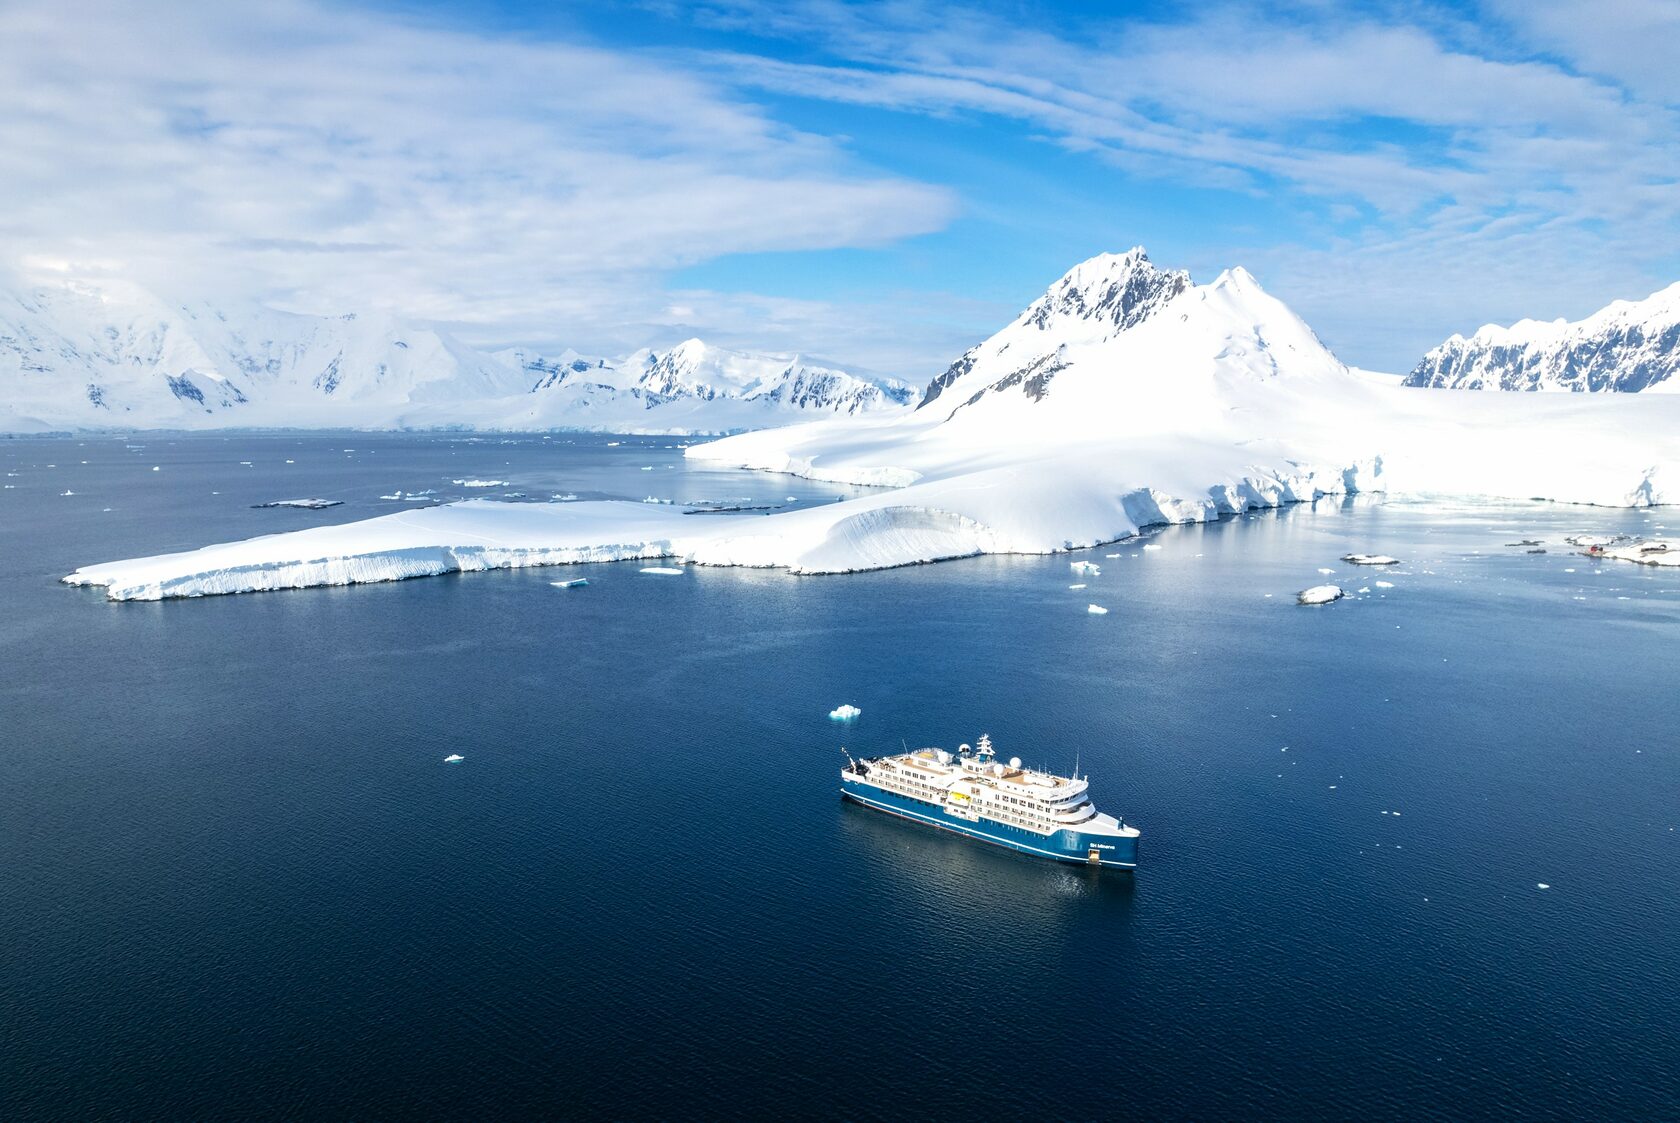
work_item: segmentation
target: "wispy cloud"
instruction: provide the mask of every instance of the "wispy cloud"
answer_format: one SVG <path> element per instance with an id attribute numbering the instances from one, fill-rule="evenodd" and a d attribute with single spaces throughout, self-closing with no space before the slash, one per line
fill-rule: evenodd
<path id="1" fill-rule="evenodd" d="M 669 28 L 706 25 L 688 46 L 633 50 L 557 30 L 515 37 L 307 0 L 236 6 L 196 0 L 151 7 L 109 0 L 11 0 L 0 12 L 0 267 L 110 272 L 177 294 L 245 295 L 308 311 L 380 306 L 458 326 L 472 338 L 614 349 L 689 332 L 922 376 L 1012 312 L 972 298 L 958 277 L 868 299 L 753 292 L 667 291 L 677 270 L 729 254 L 893 245 L 982 205 L 994 225 L 1040 200 L 987 197 L 973 184 L 862 165 L 845 137 L 821 135 L 822 117 L 789 107 L 879 108 L 982 145 L 995 136 L 1031 137 L 1141 190 L 1163 227 L 1191 225 L 1177 196 L 1201 192 L 1199 268 L 1245 263 L 1353 362 L 1400 367 L 1447 334 L 1493 319 L 1582 314 L 1614 297 L 1639 296 L 1680 275 L 1680 72 L 1670 57 L 1680 24 L 1677 0 L 1490 0 L 1472 11 L 1400 0 L 1355 10 L 1329 3 L 1193 6 L 1150 20 L 1075 7 L 1058 23 L 1054 5 L 966 8 L 917 0 L 717 0 L 668 8 Z M 1207 198 L 1262 199 L 1295 220 L 1273 230 L 1220 215 Z M 979 242 L 951 255 L 993 255 Z"/>
<path id="2" fill-rule="evenodd" d="M 0 8 L 0 241 L 12 264 L 50 259 L 73 271 L 111 272 L 176 293 L 237 293 L 309 310 L 381 306 L 466 326 L 481 338 L 560 337 L 601 346 L 622 344 L 620 324 L 658 320 L 668 271 L 721 253 L 871 245 L 940 227 L 956 205 L 946 190 L 857 166 L 835 141 L 784 127 L 751 102 L 683 69 L 607 48 L 496 37 L 296 0 L 242 6 L 192 0 L 165 5 L 18 0 Z"/>
<path id="3" fill-rule="evenodd" d="M 1054 143 L 1143 178 L 1287 198 L 1324 221 L 1317 238 L 1229 238 L 1225 250 L 1255 266 L 1339 345 L 1394 366 L 1451 331 L 1493 318 L 1584 312 L 1614 297 L 1642 295 L 1680 264 L 1675 248 L 1680 230 L 1680 72 L 1671 63 L 1680 9 L 1672 0 L 1620 0 L 1610 5 L 1500 3 L 1473 15 L 1414 5 L 1351 12 L 1342 5 L 1208 6 L 1169 21 L 1085 18 L 1076 34 L 1047 25 L 1027 27 L 981 10 L 913 2 L 860 5 L 814 0 L 771 6 L 744 0 L 713 6 L 713 17 L 822 45 L 820 56 L 796 62 L 739 53 L 710 55 L 708 61 L 743 84 L 775 92 L 939 117 L 961 115 L 1013 119 Z M 1321 283 L 1327 276 L 1358 284 L 1351 288 Z"/>

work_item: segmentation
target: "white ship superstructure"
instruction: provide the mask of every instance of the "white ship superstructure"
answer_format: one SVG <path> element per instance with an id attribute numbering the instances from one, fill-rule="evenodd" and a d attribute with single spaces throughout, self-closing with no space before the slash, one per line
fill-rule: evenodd
<path id="1" fill-rule="evenodd" d="M 940 748 L 925 748 L 896 755 L 851 762 L 842 773 L 842 794 L 857 802 L 1025 852 L 1062 860 L 1135 869 L 1139 830 L 1110 815 L 1100 813 L 1088 797 L 1088 780 L 1025 768 L 1019 758 L 1000 762 L 988 736 L 982 735 L 975 747 L 961 745 L 955 754 Z"/>

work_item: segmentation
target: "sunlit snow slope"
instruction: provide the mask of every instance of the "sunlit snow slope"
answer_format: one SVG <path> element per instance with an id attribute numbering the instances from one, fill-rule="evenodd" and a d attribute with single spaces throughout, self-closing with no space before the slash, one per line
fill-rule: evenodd
<path id="1" fill-rule="evenodd" d="M 837 419 L 745 434 L 689 449 L 690 458 L 882 487 L 858 499 L 753 519 L 693 518 L 641 504 L 463 504 L 80 570 L 65 580 L 101 586 L 120 600 L 391 579 L 461 569 L 615 558 L 675 557 L 705 564 L 777 566 L 811 574 L 867 569 L 988 552 L 1045 552 L 1115 540 L 1151 524 L 1211 519 L 1240 510 L 1351 492 L 1378 490 L 1636 505 L 1671 502 L 1680 486 L 1680 398 L 1613 395 L 1491 395 L 1468 391 L 1411 389 L 1343 367 L 1292 312 L 1239 268 L 1198 287 L 1185 274 L 1158 269 L 1140 249 L 1083 262 L 995 336 L 967 352 L 932 382 L 915 411 Z"/>

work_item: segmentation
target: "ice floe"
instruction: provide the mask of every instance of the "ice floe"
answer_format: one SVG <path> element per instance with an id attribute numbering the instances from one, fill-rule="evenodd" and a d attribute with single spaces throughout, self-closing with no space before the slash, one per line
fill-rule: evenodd
<path id="1" fill-rule="evenodd" d="M 551 585 L 558 588 L 574 588 L 587 586 L 590 581 L 586 578 L 577 578 L 577 579 L 554 581 L 550 582 Z"/>
<path id="2" fill-rule="evenodd" d="M 1630 544 L 1603 548 L 1595 556 L 1653 566 L 1666 567 L 1680 566 L 1680 540 L 1641 540 Z"/>
<path id="3" fill-rule="evenodd" d="M 640 571 L 645 574 L 664 575 L 681 575 L 686 572 L 683 568 L 675 567 L 651 566 L 649 567 L 642 567 Z"/>
<path id="4" fill-rule="evenodd" d="M 850 704 L 844 704 L 829 712 L 830 719 L 838 721 L 851 721 L 856 719 L 862 712 L 860 708 Z"/>
<path id="5" fill-rule="evenodd" d="M 1382 588 L 1386 589 L 1395 587 L 1393 583 L 1379 580 L 1379 581 L 1374 582 L 1374 586 L 1378 588 Z"/>
<path id="6" fill-rule="evenodd" d="M 1321 605 L 1330 603 L 1340 599 L 1346 595 L 1340 587 L 1335 585 L 1326 584 L 1311 587 L 1298 593 L 1298 604 L 1303 605 Z"/>
<path id="7" fill-rule="evenodd" d="M 341 505 L 343 501 L 314 498 L 303 498 L 271 501 L 250 505 L 255 509 L 278 508 L 323 509 Z"/>
<path id="8" fill-rule="evenodd" d="M 1340 560 L 1355 565 L 1378 566 L 1387 566 L 1400 564 L 1399 559 L 1384 554 L 1367 554 L 1351 553 L 1342 556 Z"/>
<path id="9" fill-rule="evenodd" d="M 445 757 L 443 762 L 450 763 L 458 763 L 463 761 L 464 757 L 459 754 L 452 754 Z"/>
<path id="10" fill-rule="evenodd" d="M 509 486 L 509 481 L 500 480 L 469 478 L 451 480 L 457 486 L 472 489 L 480 489 Z"/>
<path id="11" fill-rule="evenodd" d="M 1070 567 L 1074 572 L 1087 575 L 1100 575 L 1100 567 L 1096 563 L 1081 560 L 1071 563 Z"/>
<path id="12" fill-rule="evenodd" d="M 1094 604 L 1087 604 L 1087 614 L 1100 615 L 1108 614 L 1109 610 L 1105 607 Z"/>

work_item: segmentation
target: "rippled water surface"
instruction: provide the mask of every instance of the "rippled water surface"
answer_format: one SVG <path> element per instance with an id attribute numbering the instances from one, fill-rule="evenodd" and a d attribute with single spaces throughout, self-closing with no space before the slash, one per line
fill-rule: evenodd
<path id="1" fill-rule="evenodd" d="M 528 1116 L 542 1113 L 990 1117 L 1677 1116 L 1680 1102 L 1680 753 L 1675 722 L 1680 573 L 1588 561 L 1560 541 L 1572 531 L 1647 532 L 1680 514 L 1577 508 L 1318 503 L 1066 556 L 976 559 L 842 578 L 727 569 L 646 576 L 635 563 L 477 574 L 373 586 L 125 605 L 55 582 L 76 565 L 384 513 L 393 488 L 467 494 L 452 479 L 507 480 L 491 493 L 818 503 L 846 490 L 768 475 L 689 471 L 666 439 L 319 436 L 160 437 L 0 441 L 0 987 L 0 1105 L 7 1117 Z M 1133 877 L 1037 862 L 840 803 L 840 755 L 973 740 L 981 731 L 1030 764 L 1087 770 L 1098 803 L 1143 828 L 1143 868 Z M 1296 608 L 1293 593 L 1326 580 L 1369 591 L 1325 608 Z M 1399 555 L 1398 572 L 1354 570 L 1336 559 L 1352 549 Z M 330 510 L 252 509 L 250 503 L 303 496 L 345 500 Z M 826 718 L 843 701 L 863 708 L 851 727 Z"/>

